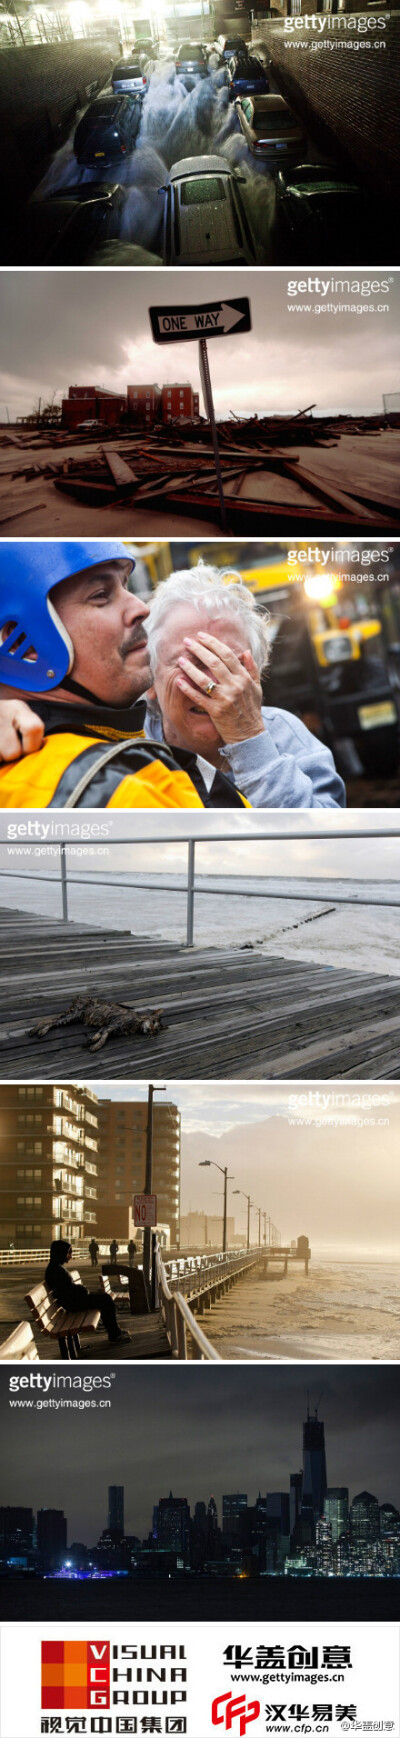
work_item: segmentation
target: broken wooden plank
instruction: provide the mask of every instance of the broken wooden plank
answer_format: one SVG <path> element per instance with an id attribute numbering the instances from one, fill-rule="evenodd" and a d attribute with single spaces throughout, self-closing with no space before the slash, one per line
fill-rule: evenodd
<path id="1" fill-rule="evenodd" d="M 108 451 L 103 446 L 102 453 L 107 467 L 119 492 L 126 493 L 131 491 L 136 484 L 137 478 L 129 464 L 114 451 Z"/>

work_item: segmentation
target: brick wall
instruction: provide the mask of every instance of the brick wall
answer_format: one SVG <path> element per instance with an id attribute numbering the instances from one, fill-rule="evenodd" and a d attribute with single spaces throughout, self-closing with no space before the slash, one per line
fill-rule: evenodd
<path id="1" fill-rule="evenodd" d="M 358 16 L 346 15 L 337 18 L 327 14 L 323 40 L 368 43 L 369 47 L 315 50 L 311 45 L 318 40 L 315 32 L 306 32 L 304 26 L 289 33 L 283 21 L 257 20 L 257 32 L 267 43 L 282 92 L 295 106 L 323 148 L 345 162 L 350 160 L 360 179 L 379 197 L 392 202 L 393 209 L 398 206 L 400 177 L 400 139 L 398 119 L 400 65 L 400 14 L 377 16 L 377 29 L 358 35 Z M 287 45 L 296 41 L 306 43 L 307 47 L 291 49 Z M 290 25 L 300 24 L 300 19 L 291 18 Z M 328 30 L 328 21 L 334 28 Z"/>
<path id="2" fill-rule="evenodd" d="M 84 41 L 9 48 L 0 55 L 0 147 L 6 210 L 9 197 L 11 215 L 15 204 L 26 198 L 38 179 L 47 156 L 63 139 L 77 109 L 88 101 L 91 85 L 100 88 L 106 83 L 119 52 L 117 35 L 100 44 Z"/>

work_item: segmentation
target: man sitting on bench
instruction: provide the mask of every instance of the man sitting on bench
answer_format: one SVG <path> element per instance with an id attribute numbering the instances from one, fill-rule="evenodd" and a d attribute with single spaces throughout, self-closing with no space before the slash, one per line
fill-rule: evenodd
<path id="1" fill-rule="evenodd" d="M 66 1263 L 72 1259 L 72 1247 L 66 1240 L 52 1241 L 50 1252 L 50 1260 L 45 1273 L 46 1285 L 62 1308 L 70 1314 L 96 1307 L 99 1311 L 111 1345 L 130 1341 L 131 1337 L 127 1332 L 121 1330 L 118 1324 L 115 1305 L 112 1296 L 100 1290 L 93 1293 L 81 1284 L 76 1284 L 66 1270 Z"/>

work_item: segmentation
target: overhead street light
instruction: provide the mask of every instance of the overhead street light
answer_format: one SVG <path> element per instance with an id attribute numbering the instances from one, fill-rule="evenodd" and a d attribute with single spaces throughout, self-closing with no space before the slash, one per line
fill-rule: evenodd
<path id="1" fill-rule="evenodd" d="M 156 1086 L 150 1083 L 148 1087 L 148 1107 L 146 1141 L 145 1195 L 152 1195 L 153 1157 L 153 1105 L 154 1091 L 163 1092 L 167 1090 L 166 1086 Z M 152 1235 L 150 1227 L 145 1227 L 143 1237 L 143 1270 L 145 1285 L 149 1293 L 151 1281 L 152 1260 L 151 1256 L 152 1244 Z"/>
<path id="2" fill-rule="evenodd" d="M 228 1173 L 228 1167 L 221 1167 L 216 1161 L 206 1160 L 204 1161 L 199 1161 L 199 1168 L 208 1168 L 212 1166 L 220 1171 L 224 1178 L 224 1195 L 223 1218 L 223 1253 L 225 1253 L 227 1248 L 227 1185 L 229 1180 L 235 1180 Z"/>
<path id="3" fill-rule="evenodd" d="M 247 1202 L 247 1251 L 250 1247 L 250 1209 L 255 1204 L 251 1202 L 250 1195 L 239 1189 L 237 1189 L 232 1193 L 237 1194 L 241 1194 Z"/>

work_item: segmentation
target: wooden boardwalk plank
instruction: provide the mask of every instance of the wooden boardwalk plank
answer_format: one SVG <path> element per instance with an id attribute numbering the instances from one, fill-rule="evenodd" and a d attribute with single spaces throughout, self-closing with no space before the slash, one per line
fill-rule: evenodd
<path id="1" fill-rule="evenodd" d="M 253 948 L 202 948 L 191 950 L 151 938 L 47 920 L 24 912 L 0 912 L 0 1054 L 3 1078 L 96 1079 L 109 1075 L 116 1078 L 180 1077 L 185 1078 L 324 1078 L 368 1076 L 398 1078 L 400 1073 L 400 976 L 355 971 L 264 954 Z M 164 1007 L 166 1027 L 155 1039 L 141 1037 L 112 1039 L 99 1053 L 90 1053 L 82 1026 L 55 1029 L 43 1042 L 29 1035 L 30 1027 L 47 1013 L 63 1012 L 77 992 L 85 990 L 141 1008 Z"/>

